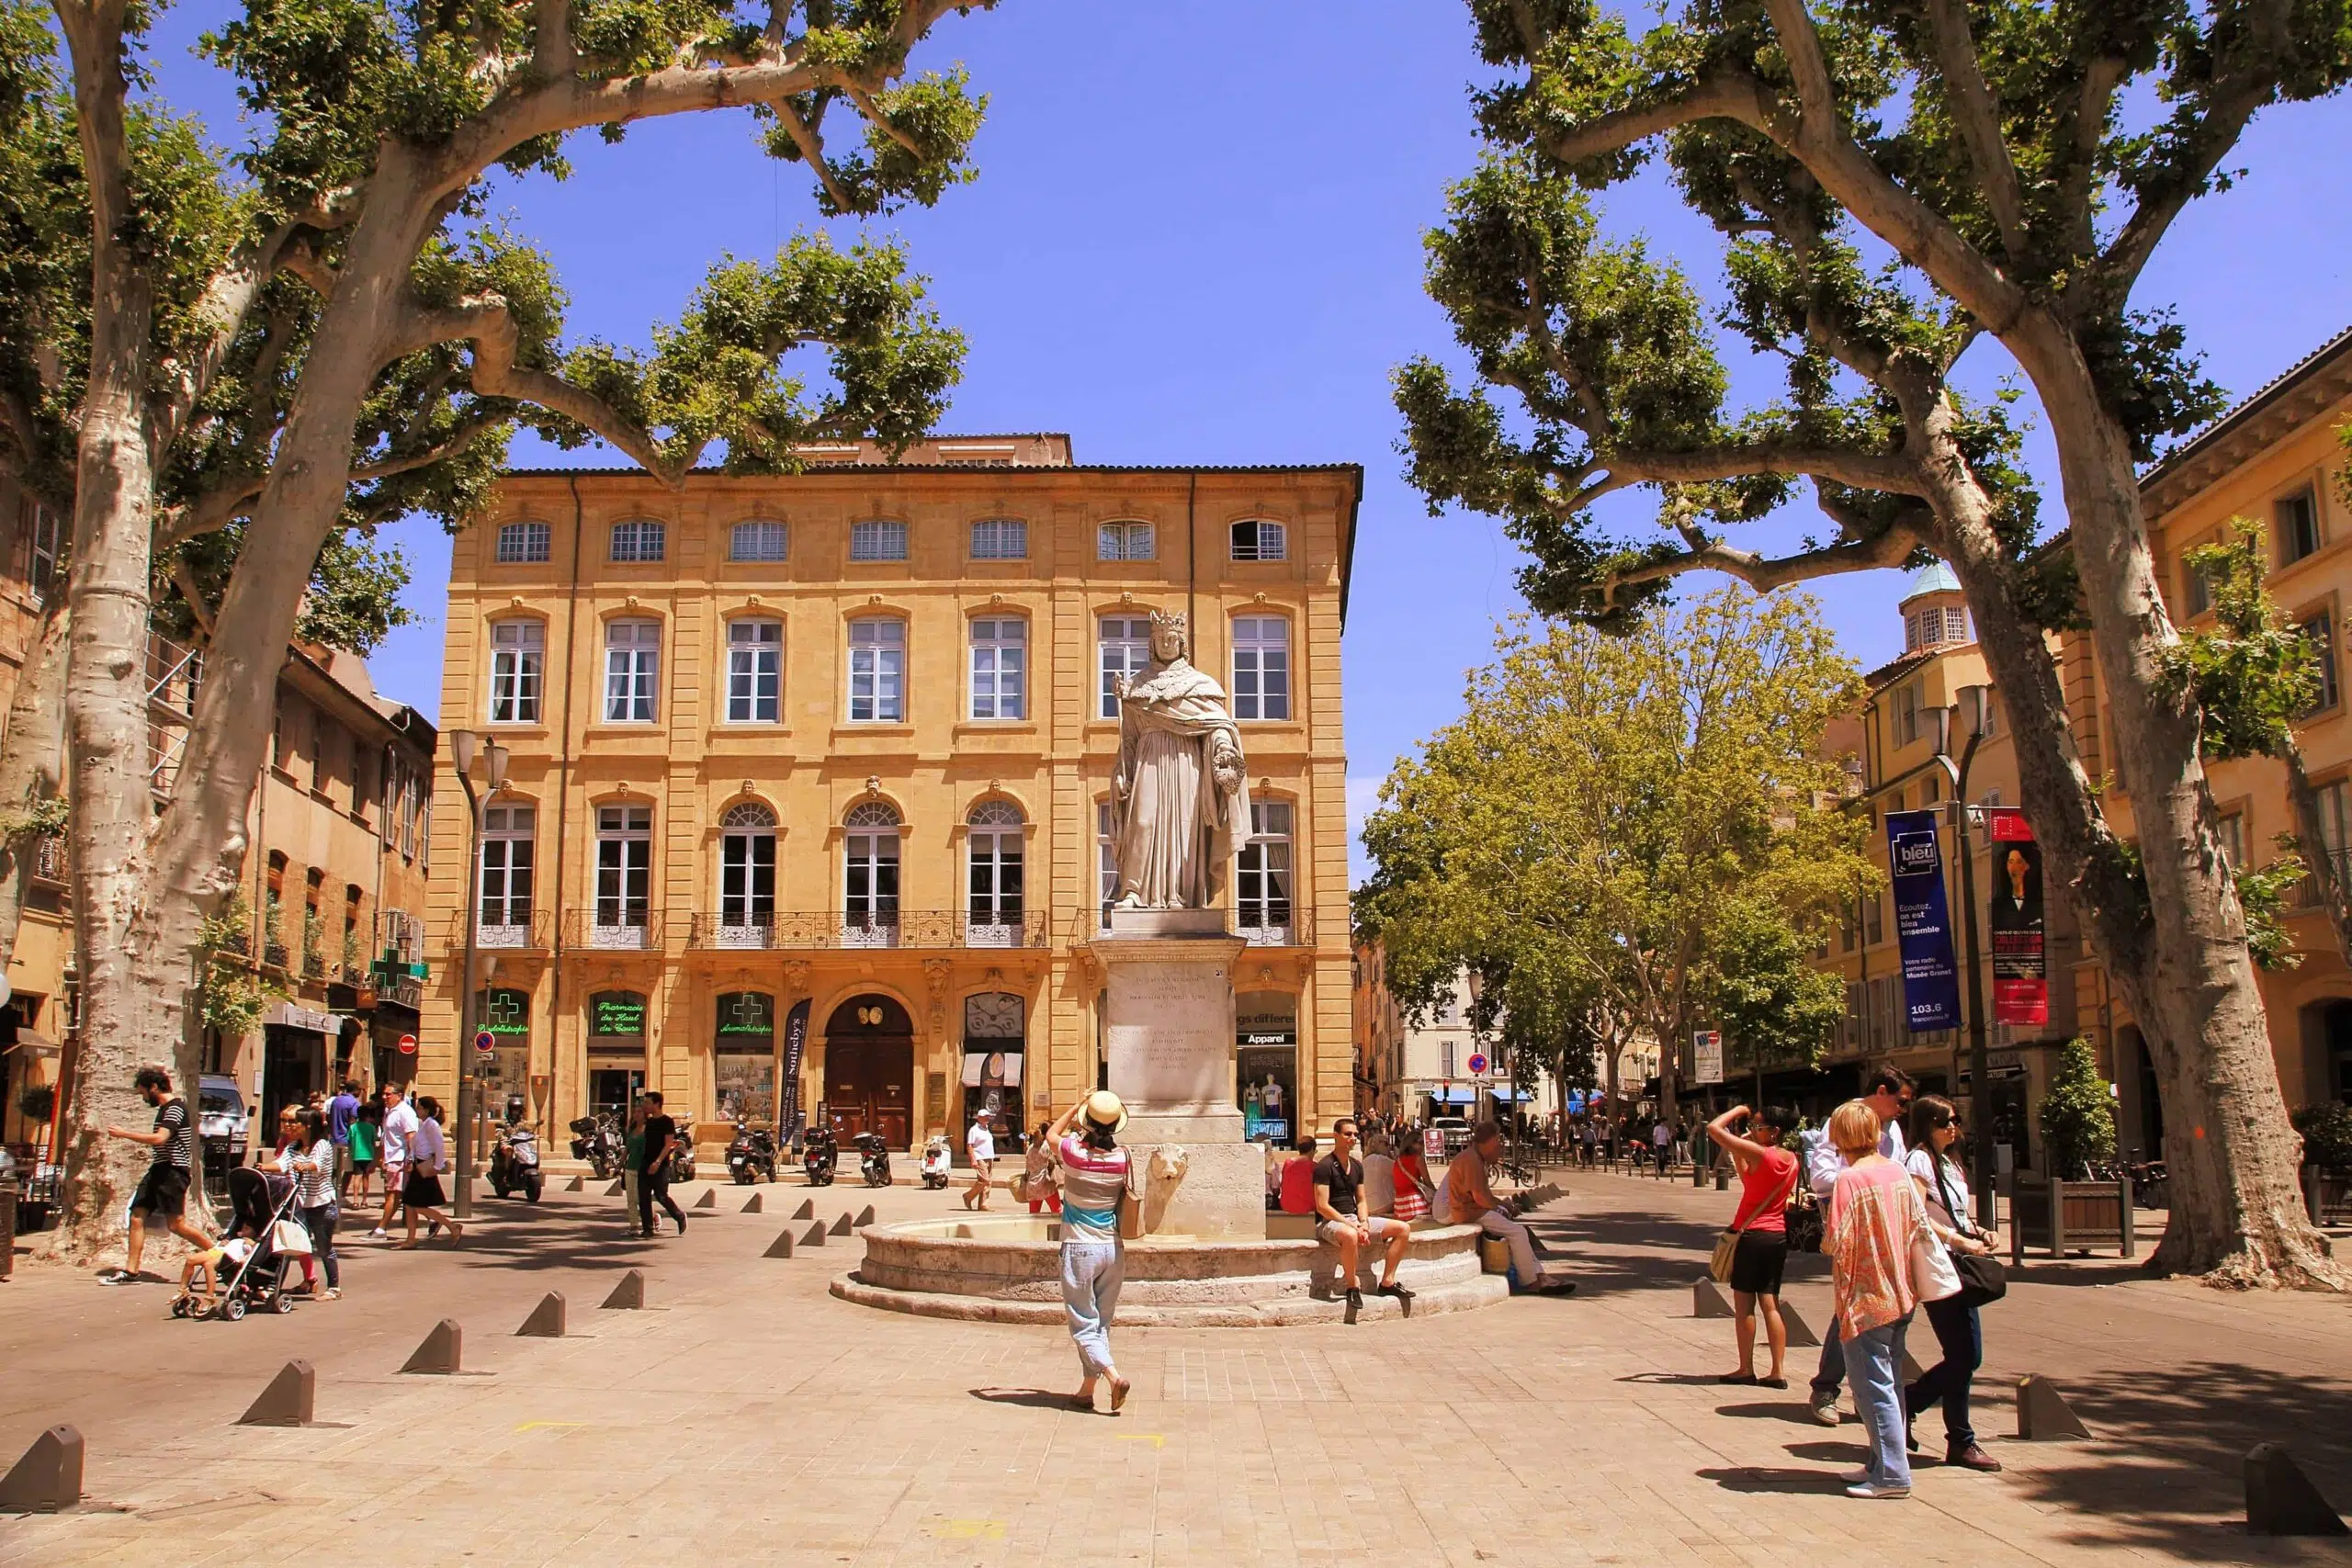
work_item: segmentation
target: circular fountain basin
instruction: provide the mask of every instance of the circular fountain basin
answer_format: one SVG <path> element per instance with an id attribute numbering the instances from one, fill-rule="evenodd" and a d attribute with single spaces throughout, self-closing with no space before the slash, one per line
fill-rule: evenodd
<path id="1" fill-rule="evenodd" d="M 876 1308 L 969 1321 L 1062 1325 L 1066 1320 L 1061 1300 L 1058 1222 L 1046 1214 L 920 1220 L 865 1229 L 865 1260 L 830 1286 L 836 1298 Z M 1160 1233 L 1127 1243 L 1117 1318 L 1121 1325 L 1271 1326 L 1343 1321 L 1347 1315 L 1336 1249 L 1306 1236 L 1213 1241 Z M 1398 1277 L 1417 1293 L 1408 1314 L 1395 1299 L 1372 1294 L 1380 1269 L 1376 1258 L 1363 1264 L 1361 1321 L 1474 1309 L 1507 1298 L 1507 1281 L 1481 1270 L 1476 1226 L 1417 1224 Z"/>

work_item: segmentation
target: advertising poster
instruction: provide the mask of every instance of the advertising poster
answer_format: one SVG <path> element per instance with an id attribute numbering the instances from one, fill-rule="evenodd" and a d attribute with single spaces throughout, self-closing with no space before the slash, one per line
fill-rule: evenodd
<path id="1" fill-rule="evenodd" d="M 801 1119 L 799 1090 L 802 1065 L 812 1000 L 804 998 L 790 1008 L 785 1023 L 783 1106 L 778 1123 L 780 1137 L 787 1141 L 799 1134 Z"/>
<path id="2" fill-rule="evenodd" d="M 1992 969 L 1992 1019 L 2001 1024 L 2037 1026 L 2048 1023 L 2046 940 L 2041 851 L 2021 811 L 2014 808 L 1995 808 L 1986 813 L 1993 863 L 1989 924 Z"/>
<path id="3" fill-rule="evenodd" d="M 1889 813 L 1885 819 L 1889 841 L 1889 867 L 1894 894 L 1907 1028 L 1914 1032 L 1958 1027 L 1961 1021 L 1958 980 L 1935 810 Z"/>

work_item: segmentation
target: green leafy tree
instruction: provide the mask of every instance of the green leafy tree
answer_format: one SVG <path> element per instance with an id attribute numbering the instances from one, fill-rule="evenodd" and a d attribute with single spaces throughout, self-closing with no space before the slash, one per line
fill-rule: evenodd
<path id="1" fill-rule="evenodd" d="M 2294 1163 L 2240 902 L 2224 863 L 2199 751 L 2201 710 L 2177 677 L 2136 469 L 2222 405 L 2176 321 L 2133 298 L 2148 262 L 2189 202 L 2228 180 L 2237 140 L 2257 112 L 2335 92 L 2352 73 L 2352 0 L 2227 0 L 2195 7 L 2140 0 L 1667 0 L 1645 31 L 1589 0 L 1470 0 L 1479 52 L 1492 73 L 1475 96 L 1487 152 L 1429 242 L 1429 291 L 1449 314 L 1470 381 L 1425 358 L 1396 374 L 1412 478 L 1431 502 L 1495 513 L 1530 553 L 1521 583 L 1538 608 L 1618 628 L 1652 615 L 1678 574 L 1715 570 L 1761 591 L 1939 556 L 1960 576 L 2015 738 L 2024 797 L 2055 882 L 2069 887 L 2151 1048 L 2165 1105 L 2175 1207 L 2154 1266 L 2211 1273 L 2217 1280 L 2346 1282 L 2293 1201 Z M 1711 311 L 1683 272 L 1602 227 L 1606 196 L 1657 157 L 1679 200 L 1722 235 L 1724 305 Z M 2079 761 L 2045 636 L 2064 625 L 2086 626 L 2102 674 L 2104 729 L 2143 854 L 2132 856 Z M 2041 499 L 2025 477 L 2008 400 L 1965 396 L 1953 373 L 1979 344 L 2007 358 L 2053 439 L 2072 549 L 2038 550 Z M 1773 395 L 1735 401 L 1725 349 L 1779 370 Z M 1618 528 L 1599 502 L 1634 488 L 1656 495 L 1655 526 Z M 1768 526 L 1807 486 L 1825 525 L 1778 550 L 1795 530 Z"/>
<path id="2" fill-rule="evenodd" d="M 2304 1106 L 2293 1113 L 2293 1124 L 2301 1138 L 2304 1162 L 2337 1171 L 2352 1171 L 2352 1105 L 2339 1100 Z"/>
<path id="3" fill-rule="evenodd" d="M 1505 631 L 1496 663 L 1472 674 L 1464 715 L 1393 769 L 1363 835 L 1378 868 L 1355 899 L 1359 930 L 1384 942 L 1392 987 L 1411 1001 L 1433 998 L 1463 964 L 1506 979 L 1498 1001 L 1510 1026 L 1542 1039 L 1567 1039 L 1570 1021 L 1610 1064 L 1634 1035 L 1679 1043 L 1722 1002 L 1723 976 L 1778 923 L 1790 951 L 1808 949 L 1847 896 L 1873 881 L 1859 819 L 1835 808 L 1843 770 L 1822 748 L 1826 723 L 1859 698 L 1859 680 L 1802 595 L 1769 601 L 1729 588 L 1615 637 L 1566 622 Z M 1792 979 L 1789 1014 L 1757 998 L 1755 1017 L 1802 1031 L 1819 993 Z M 1669 1051 L 1665 1089 L 1670 1110 L 1678 1077 Z"/>
<path id="4" fill-rule="evenodd" d="M 245 0 L 202 43 L 243 96 L 242 139 L 225 152 L 145 92 L 148 8 L 121 0 L 57 0 L 54 35 L 18 0 L 0 0 L 0 184 L 28 201 L 0 232 L 0 465 L 73 520 L 62 698 L 85 1013 L 85 1088 L 69 1111 L 67 1253 L 86 1258 L 112 1243 L 136 1163 L 97 1130 L 131 1113 L 120 1098 L 138 1061 L 174 1057 L 192 1069 L 198 924 L 237 881 L 248 795 L 267 744 L 275 675 L 298 627 L 364 646 L 391 625 L 397 570 L 364 544 L 368 529 L 406 512 L 471 520 L 517 427 L 572 448 L 601 439 L 673 485 L 708 453 L 736 472 L 789 471 L 808 442 L 867 435 L 899 449 L 934 422 L 959 371 L 963 340 L 938 321 L 896 245 L 797 238 L 769 262 L 724 258 L 646 350 L 564 336 L 565 293 L 551 260 L 484 217 L 495 177 L 568 177 L 576 131 L 616 141 L 634 121 L 680 114 L 741 110 L 767 151 L 808 171 L 820 212 L 866 216 L 934 199 L 972 175 L 967 153 L 982 110 L 960 72 L 909 74 L 912 55 L 947 11 L 987 8 L 946 0 L 841 0 L 741 8 L 731 0 L 508 0 L 460 9 L 368 0 Z M 208 643 L 206 672 L 183 760 L 159 817 L 147 787 L 144 642 L 158 616 Z"/>
<path id="5" fill-rule="evenodd" d="M 2088 1166 L 2113 1160 L 2117 1143 L 2114 1102 L 2109 1084 L 2099 1076 L 2090 1043 L 2078 1036 L 2061 1049 L 2037 1114 L 2051 1171 L 2069 1180 L 2088 1176 Z"/>
<path id="6" fill-rule="evenodd" d="M 1815 1066 L 1834 1041 L 1847 1011 L 1842 976 L 1809 964 L 1811 939 L 1778 909 L 1736 899 L 1724 912 L 1709 957 L 1704 987 L 1712 1016 L 1724 1034 L 1727 1062 L 1752 1071 Z"/>

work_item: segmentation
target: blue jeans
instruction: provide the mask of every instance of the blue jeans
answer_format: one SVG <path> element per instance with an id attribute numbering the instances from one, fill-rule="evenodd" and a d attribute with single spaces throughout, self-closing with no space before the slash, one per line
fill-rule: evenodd
<path id="1" fill-rule="evenodd" d="M 1942 1359 L 1906 1391 L 1906 1403 L 1911 1417 L 1940 1400 L 1943 1404 L 1948 1450 L 1957 1452 L 1976 1441 L 1971 1422 L 1971 1392 L 1973 1373 L 1982 1364 L 1982 1331 L 1978 1309 L 1954 1297 L 1925 1303 L 1926 1313 L 1942 1352 Z"/>
<path id="2" fill-rule="evenodd" d="M 1853 1382 L 1858 1409 L 1871 1434 L 1869 1473 L 1872 1484 L 1908 1487 L 1913 1483 L 1905 1445 L 1906 1428 L 1900 1382 L 1905 1337 L 1911 1319 L 1907 1316 L 1850 1337 L 1847 1342 L 1846 1358 Z"/>
<path id="3" fill-rule="evenodd" d="M 1839 1324 L 1833 1315 L 1824 1334 L 1818 1368 L 1811 1386 L 1816 1399 L 1834 1396 L 1847 1380 L 1847 1366 L 1842 1346 Z"/>
<path id="4" fill-rule="evenodd" d="M 1109 1372 L 1114 1365 L 1108 1337 L 1123 1280 L 1123 1247 L 1117 1242 L 1069 1242 L 1062 1247 L 1062 1292 L 1070 1328 L 1085 1377 L 1091 1379 Z"/>

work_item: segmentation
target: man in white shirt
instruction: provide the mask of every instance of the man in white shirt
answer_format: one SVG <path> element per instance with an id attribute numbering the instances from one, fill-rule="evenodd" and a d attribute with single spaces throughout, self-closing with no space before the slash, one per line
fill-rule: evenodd
<path id="1" fill-rule="evenodd" d="M 965 1207 L 986 1210 L 992 1179 L 992 1169 L 996 1156 L 992 1129 L 987 1112 L 981 1111 L 976 1115 L 967 1134 L 967 1149 L 974 1169 L 974 1181 L 964 1196 Z"/>
<path id="2" fill-rule="evenodd" d="M 420 1124 L 416 1111 L 406 1101 L 399 1085 L 386 1082 L 381 1090 L 384 1111 L 381 1137 L 381 1157 L 386 1185 L 386 1197 L 379 1221 L 369 1235 L 375 1239 L 388 1236 L 387 1226 L 399 1207 L 411 1157 L 412 1144 Z"/>
<path id="3" fill-rule="evenodd" d="M 1892 1066 L 1881 1066 L 1871 1076 L 1863 1100 L 1881 1119 L 1880 1155 L 1902 1165 L 1906 1152 L 1902 1124 L 1914 1099 L 1915 1086 L 1907 1074 Z M 1833 1427 L 1838 1424 L 1838 1399 L 1847 1373 L 1839 1325 L 1833 1318 L 1825 1333 L 1818 1370 L 1811 1384 L 1810 1415 L 1816 1423 Z M 1806 1178 L 1811 1190 L 1826 1208 L 1838 1176 L 1847 1167 L 1843 1156 L 1826 1136 L 1809 1136 L 1806 1145 Z"/>

